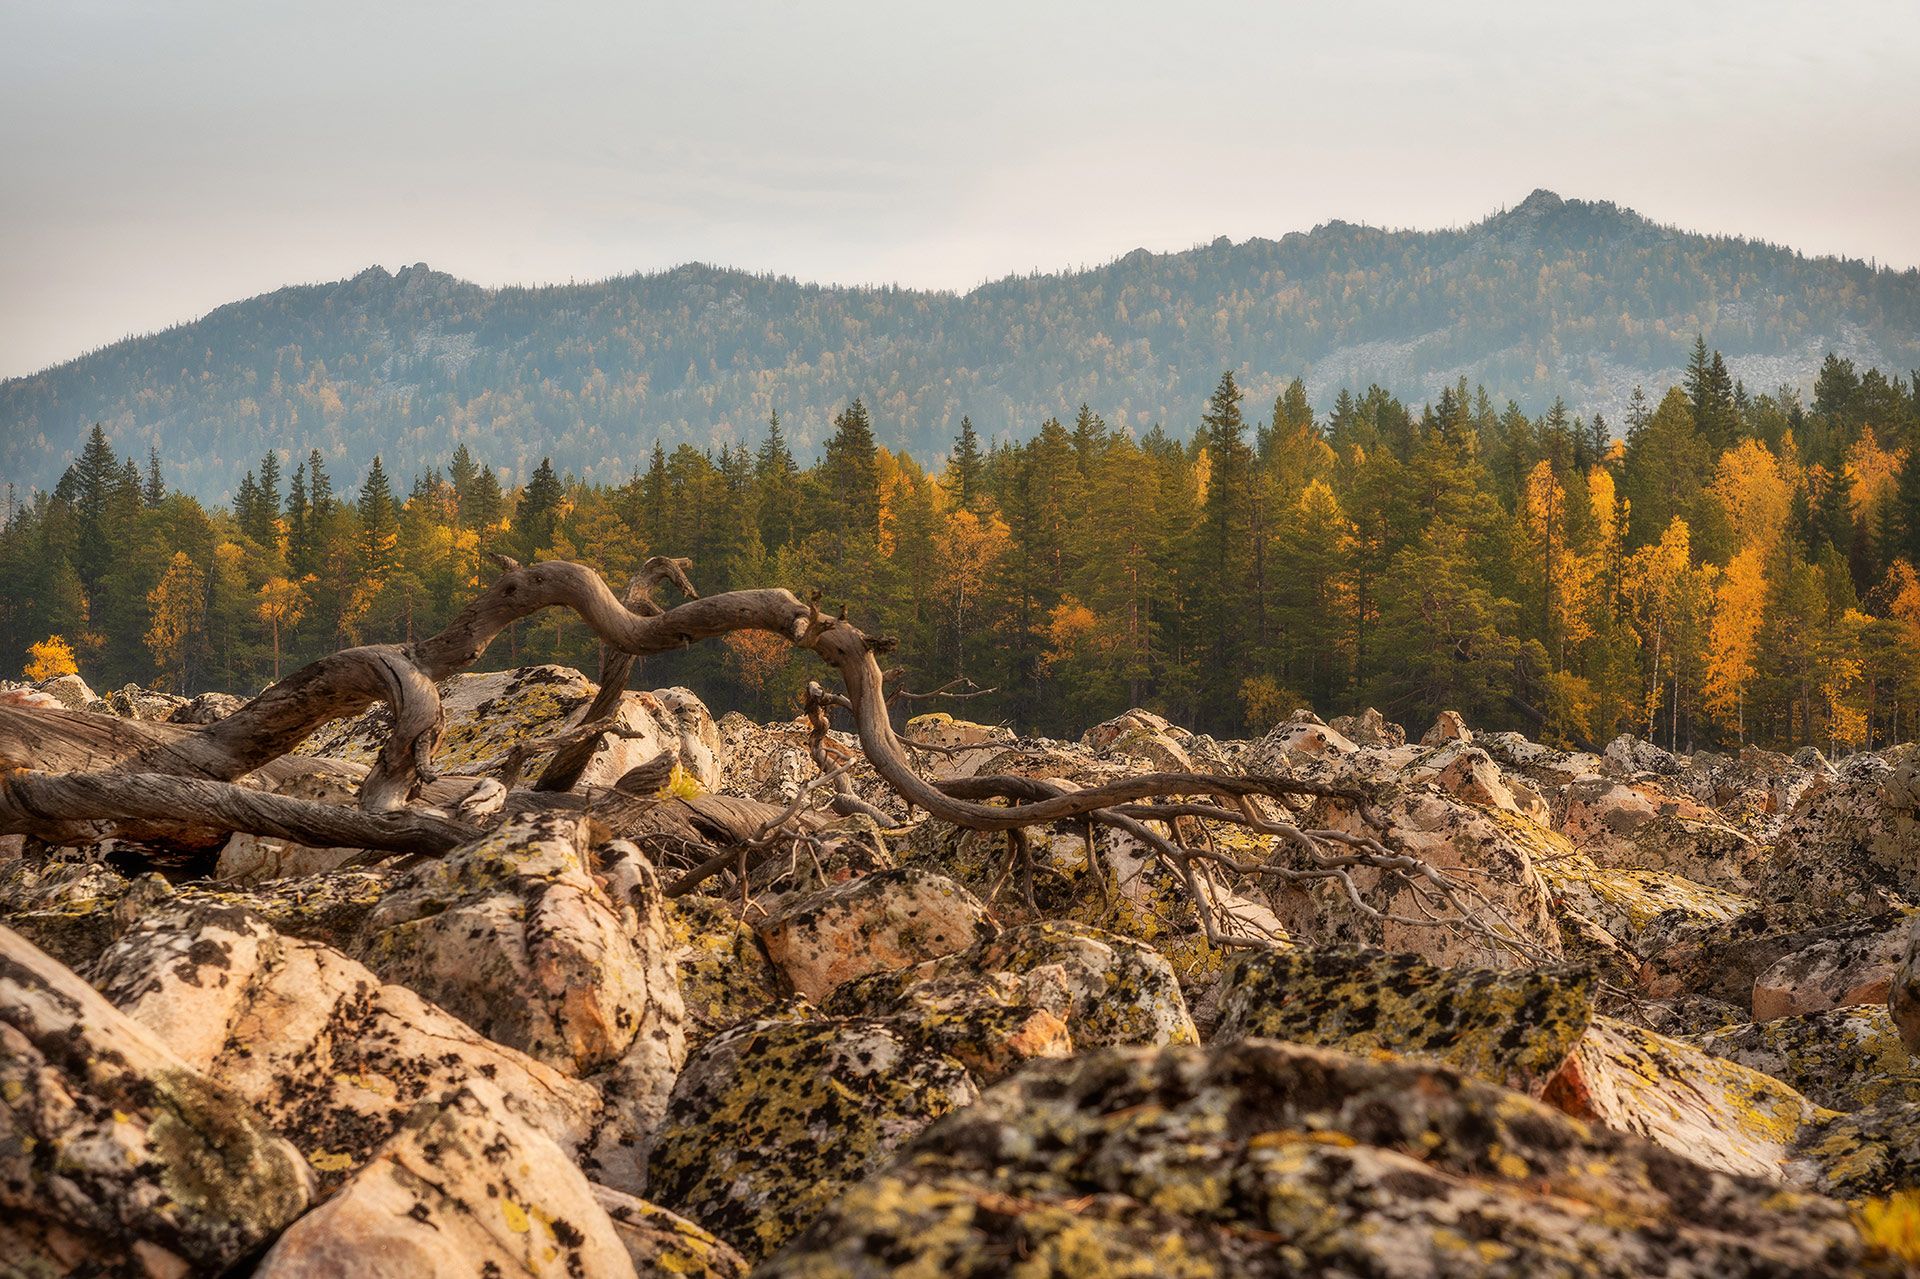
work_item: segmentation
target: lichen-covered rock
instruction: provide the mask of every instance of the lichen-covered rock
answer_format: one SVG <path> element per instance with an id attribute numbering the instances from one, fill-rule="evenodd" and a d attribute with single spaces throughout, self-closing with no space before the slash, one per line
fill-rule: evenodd
<path id="1" fill-rule="evenodd" d="M 1265 1039 L 1203 1049 L 1115 1049 L 1032 1066 L 921 1136 L 878 1175 L 847 1191 L 811 1227 L 756 1272 L 771 1279 L 1030 1275 L 1280 1279 L 1284 1276 L 1663 1275 L 1678 1279 L 1869 1274 L 1875 1262 L 1840 1203 L 1713 1171 L 1631 1137 L 1585 1126 L 1521 1096 L 1421 1062 L 1369 1059 Z"/>
<path id="2" fill-rule="evenodd" d="M 1837 1110 L 1857 1110 L 1889 1097 L 1920 1102 L 1920 1064 L 1905 1050 L 1885 1006 L 1867 1005 L 1826 1010 L 1730 1027 L 1688 1037 L 1705 1050 L 1787 1083 L 1819 1106 Z"/>
<path id="3" fill-rule="evenodd" d="M 1920 902 L 1920 744 L 1909 743 L 1875 754 L 1856 755 L 1843 762 L 1834 781 L 1804 797 L 1781 825 L 1773 859 L 1763 878 L 1760 895 L 1803 918 L 1818 921 L 1846 920 Z"/>
<path id="4" fill-rule="evenodd" d="M 823 1007 L 831 1015 L 860 1016 L 882 1021 L 915 1046 L 954 1058 L 980 1083 L 991 1083 L 1034 1058 L 1068 1056 L 1075 1048 L 1063 1015 L 1072 1001 L 1061 972 L 1017 976 L 1006 972 L 977 973 L 959 970 L 928 974 L 931 963 L 904 970 L 877 973 L 840 985 Z"/>
<path id="5" fill-rule="evenodd" d="M 1648 935 L 1657 921 L 1670 925 L 1681 922 L 1719 926 L 1731 922 L 1753 907 L 1752 899 L 1728 891 L 1712 888 L 1676 874 L 1657 870 L 1604 868 L 1583 854 L 1542 860 L 1538 871 L 1559 903 L 1599 925 L 1637 954 L 1649 946 Z"/>
<path id="6" fill-rule="evenodd" d="M 1639 990 L 1650 998 L 1669 999 L 1684 995 L 1700 995 L 1744 1009 L 1734 1022 L 1751 1020 L 1752 999 L 1757 980 L 1782 959 L 1827 940 L 1840 938 L 1865 939 L 1876 938 L 1904 918 L 1896 911 L 1834 925 L 1807 926 L 1793 922 L 1793 912 L 1763 903 L 1727 923 L 1694 925 L 1656 920 L 1642 938 L 1643 965 Z"/>
<path id="7" fill-rule="evenodd" d="M 507 1109 L 573 1151 L 593 1128 L 602 1100 L 593 1088 L 484 1037 L 404 987 L 386 984 L 354 960 L 321 944 L 281 936 L 245 908 L 184 904 L 150 913 L 103 954 L 90 973 L 95 984 L 122 1012 L 154 1033 L 188 1064 L 240 1096 L 295 1142 L 329 1187 L 369 1158 L 395 1132 L 411 1109 L 475 1077 L 500 1086 Z"/>
<path id="8" fill-rule="evenodd" d="M 11 930 L 0 928 L 0 1220 L 16 1231 L 10 1243 L 36 1252 L 10 1251 L 0 1263 L 16 1274 L 110 1273 L 180 1275 L 194 1270 L 215 1274 L 246 1257 L 307 1208 L 314 1191 L 313 1174 L 293 1146 L 275 1135 L 238 1096 L 194 1071 L 146 1028 L 123 1015 L 78 977 Z M 118 1270 L 69 1262 L 114 1257 Z"/>
<path id="9" fill-rule="evenodd" d="M 1297 765 L 1324 759 L 1352 756 L 1360 749 L 1356 744 L 1326 724 L 1310 711 L 1298 711 L 1270 731 L 1250 751 L 1245 762 L 1250 772 L 1285 776 Z"/>
<path id="10" fill-rule="evenodd" d="M 867 974 L 900 968 L 959 951 L 997 930 L 986 907 L 959 883 L 912 867 L 866 875 L 782 902 L 757 928 L 768 955 L 799 994 L 818 1002 L 842 983 Z"/>
<path id="11" fill-rule="evenodd" d="M 1136 708 L 1088 730 L 1081 736 L 1080 742 L 1105 758 L 1130 761 L 1142 771 L 1175 772 L 1196 772 L 1194 758 L 1178 738 L 1192 736 L 1178 729 L 1163 717 L 1146 710 Z"/>
<path id="12" fill-rule="evenodd" d="M 1787 1171 L 1794 1184 L 1840 1199 L 1852 1201 L 1920 1190 L 1920 1103 L 1890 1097 L 1859 1111 L 1825 1115 L 1803 1128 Z"/>
<path id="13" fill-rule="evenodd" d="M 746 1279 L 750 1267 L 732 1247 L 693 1222 L 656 1205 L 598 1184 L 592 1187 L 596 1202 L 606 1212 L 639 1277 L 686 1276 L 692 1279 Z"/>
<path id="14" fill-rule="evenodd" d="M 1823 758 L 1814 766 L 1801 763 L 1789 756 L 1746 745 L 1736 757 L 1723 757 L 1704 752 L 1695 753 L 1687 771 L 1670 782 L 1716 812 L 1723 821 L 1770 843 L 1783 817 L 1805 796 L 1838 775 Z"/>
<path id="15" fill-rule="evenodd" d="M 154 872 L 130 878 L 99 861 L 17 859 L 0 862 L 0 920 L 70 967 L 84 968 L 145 913 L 167 902 L 200 903 L 253 910 L 278 932 L 346 949 L 388 886 L 388 875 L 376 870 L 339 870 L 245 886 L 212 882 L 189 882 L 177 887 Z"/>
<path id="16" fill-rule="evenodd" d="M 1170 963 L 1142 943 L 1089 926 L 1061 921 L 1047 921 L 1013 927 L 960 953 L 893 972 L 875 974 L 841 987 L 827 1003 L 828 1012 L 882 1018 L 916 1041 L 952 1055 L 982 1081 L 992 1081 L 1027 1059 L 1111 1044 L 1195 1043 L 1199 1037 Z"/>
<path id="17" fill-rule="evenodd" d="M 1920 1058 L 1920 919 L 1911 924 L 1901 957 L 1889 981 L 1888 1007 L 1892 1021 L 1909 1052 Z"/>
<path id="18" fill-rule="evenodd" d="M 686 1040 L 689 1050 L 789 993 L 753 929 L 739 919 L 732 907 L 716 898 L 689 894 L 667 903 L 667 923 L 674 946 L 674 959 L 687 1020 Z"/>
<path id="19" fill-rule="evenodd" d="M 1747 1067 L 1709 1054 L 1704 1049 L 1609 1017 L 1598 1016 L 1543 1093 L 1547 1101 L 1575 1117 L 1630 1132 L 1720 1171 L 1780 1181 L 1801 1129 L 1824 1112 L 1786 1084 Z"/>
<path id="20" fill-rule="evenodd" d="M 67 709 L 81 711 L 92 709 L 101 700 L 78 674 L 66 674 L 38 681 L 32 685 L 33 690 L 52 698 Z"/>
<path id="21" fill-rule="evenodd" d="M 1599 865 L 1610 868 L 1638 868 L 1675 874 L 1704 885 L 1747 895 L 1766 851 L 1751 836 L 1726 824 L 1718 815 L 1687 796 L 1668 791 L 1648 780 L 1594 778 L 1576 781 L 1559 792 L 1557 828 Z"/>
<path id="22" fill-rule="evenodd" d="M 981 972 L 1001 971 L 1053 981 L 1056 972 L 1070 999 L 1062 1015 L 1079 1050 L 1111 1045 L 1160 1045 L 1198 1043 L 1198 1035 L 1171 964 L 1152 947 L 1128 937 L 1069 921 L 1043 921 L 1009 928 L 943 964 L 962 964 Z"/>
<path id="23" fill-rule="evenodd" d="M 1429 785 L 1388 785 L 1372 809 L 1383 822 L 1390 848 L 1416 857 L 1473 889 L 1472 906 L 1483 922 L 1545 955 L 1558 956 L 1561 945 L 1546 885 L 1535 862 L 1560 858 L 1571 852 L 1562 836 L 1517 813 L 1465 803 Z M 1273 889 L 1269 901 L 1290 937 L 1317 945 L 1358 944 L 1391 951 L 1419 953 L 1436 964 L 1514 967 L 1518 961 L 1512 950 L 1477 931 L 1423 920 L 1432 915 L 1458 917 L 1404 875 L 1359 866 L 1349 873 L 1369 911 L 1356 909 L 1342 883 L 1325 879 Z M 1372 828 L 1347 800 L 1318 800 L 1309 813 L 1310 824 L 1356 835 L 1373 834 Z M 1273 847 L 1273 861 L 1284 865 L 1299 864 L 1299 852 L 1284 844 Z"/>
<path id="24" fill-rule="evenodd" d="M 229 716 L 246 704 L 247 699 L 222 692 L 205 692 L 192 697 L 176 708 L 168 718 L 168 723 L 202 725 L 215 723 Z"/>
<path id="25" fill-rule="evenodd" d="M 967 721 L 943 712 L 933 712 L 912 717 L 906 722 L 903 740 L 913 745 L 931 748 L 921 755 L 919 765 L 926 775 L 938 781 L 975 776 L 987 762 L 1015 743 L 1015 735 L 1006 729 Z"/>
<path id="26" fill-rule="evenodd" d="M 332 1279 L 349 1276 L 390 1279 L 471 1279 L 475 1276 L 596 1277 L 631 1279 L 636 1273 L 629 1253 L 586 1178 L 557 1145 L 510 1114 L 499 1091 L 483 1081 L 475 1081 L 419 1107 L 379 1153 L 324 1202 L 285 1232 L 253 1273 L 257 1279 Z"/>
<path id="27" fill-rule="evenodd" d="M 847 1185 L 871 1172 L 899 1145 L 935 1119 L 977 1099 L 977 1089 L 960 1063 L 916 1046 L 882 1021 L 817 1017 L 800 1008 L 746 1022 L 710 1040 L 690 1059 L 676 1084 L 647 1166 L 647 1197 L 700 1223 L 754 1260 L 765 1256 L 834 1202 Z"/>
<path id="28" fill-rule="evenodd" d="M 1422 737 L 1420 745 L 1427 747 L 1438 746 L 1450 741 L 1468 742 L 1473 740 L 1473 734 L 1458 711 L 1442 711 L 1433 724 Z"/>
<path id="29" fill-rule="evenodd" d="M 1655 744 L 1623 732 L 1610 742 L 1604 752 L 1604 758 L 1614 773 L 1629 776 L 1644 773 L 1651 773 L 1664 776 L 1677 776 L 1687 769 L 1687 761 Z"/>
<path id="30" fill-rule="evenodd" d="M 1637 985 L 1643 968 L 1640 958 L 1615 935 L 1574 908 L 1562 896 L 1554 899 L 1555 920 L 1562 942 L 1562 958 L 1569 963 L 1588 966 L 1604 980 L 1622 989 L 1632 989 Z"/>
<path id="31" fill-rule="evenodd" d="M 1455 740 L 1422 750 L 1399 771 L 1402 780 L 1431 783 L 1445 793 L 1476 806 L 1497 809 L 1546 825 L 1550 817 L 1549 805 L 1521 777 L 1508 777 L 1487 752 L 1468 742 Z"/>
<path id="32" fill-rule="evenodd" d="M 1510 732 L 1476 733 L 1474 743 L 1482 748 L 1507 772 L 1525 777 L 1548 794 L 1557 794 L 1560 789 L 1580 779 L 1600 775 L 1607 766 L 1603 757 L 1587 752 L 1572 752 L 1534 742 L 1520 734 Z"/>
<path id="33" fill-rule="evenodd" d="M 639 935 L 590 873 L 586 823 L 577 815 L 550 813 L 515 818 L 475 841 L 407 873 L 375 907 L 353 953 L 386 980 L 407 986 L 493 1039 L 578 1076 L 613 1065 L 638 1039 L 668 1074 L 678 1063 L 684 1017 L 663 918 Z"/>
<path id="34" fill-rule="evenodd" d="M 1416 956 L 1357 949 L 1295 949 L 1249 953 L 1228 971 L 1216 1041 L 1258 1036 L 1363 1053 L 1382 1050 L 1437 1059 L 1472 1075 L 1538 1096 L 1586 1032 L 1594 1015 L 1595 979 L 1589 970 L 1565 967 L 1528 971 L 1440 968 Z"/>
<path id="35" fill-rule="evenodd" d="M 298 842 L 242 832 L 231 835 L 219 853 L 213 877 L 218 880 L 251 884 L 339 869 L 365 856 L 365 850 L 347 847 L 315 848 Z M 289 797 L 348 806 L 358 805 L 358 782 L 343 774 L 313 773 L 298 776 L 277 787 L 276 791 Z"/>
<path id="36" fill-rule="evenodd" d="M 496 672 L 454 674 L 438 686 L 446 725 L 435 758 L 435 768 L 448 773 L 488 773 L 502 764 L 511 748 L 526 741 L 551 736 L 580 723 L 597 687 L 576 669 L 555 665 L 541 665 Z M 624 693 L 613 717 L 631 736 L 601 738 L 579 784 L 610 785 L 629 769 L 671 750 L 688 775 L 709 788 L 719 785 L 720 737 L 708 710 L 684 688 Z M 391 711 L 382 703 L 356 717 L 321 727 L 301 745 L 296 753 L 371 764 L 392 728 Z M 550 752 L 532 755 L 523 766 L 526 776 L 536 776 L 552 756 Z"/>
<path id="37" fill-rule="evenodd" d="M 339 950 L 351 950 L 373 912 L 388 891 L 393 878 L 385 870 L 333 870 L 242 887 L 214 883 L 183 885 L 179 895 L 183 900 L 228 905 L 241 905 L 256 912 L 279 933 L 325 944 Z"/>
<path id="38" fill-rule="evenodd" d="M 1404 726 L 1386 720 L 1385 716 L 1375 708 L 1369 707 L 1358 715 L 1336 717 L 1329 726 L 1359 746 L 1370 746 L 1392 749 L 1406 745 L 1407 735 Z"/>
<path id="39" fill-rule="evenodd" d="M 130 879 L 101 862 L 89 860 L 41 860 L 17 858 L 0 861 L 0 921 L 61 963 L 77 969 L 87 965 L 147 908 L 174 895 L 174 888 L 157 873 Z"/>
<path id="40" fill-rule="evenodd" d="M 104 700 L 106 710 L 122 718 L 151 722 L 166 722 L 187 705 L 189 700 L 184 696 L 151 690 L 129 683 L 120 689 L 107 694 Z"/>
<path id="41" fill-rule="evenodd" d="M 1760 1021 L 1858 1004 L 1887 1003 L 1891 984 L 1909 935 L 1920 915 L 1898 912 L 1892 919 L 1836 929 L 1781 957 L 1754 980 L 1752 1002 L 1753 1020 Z"/>

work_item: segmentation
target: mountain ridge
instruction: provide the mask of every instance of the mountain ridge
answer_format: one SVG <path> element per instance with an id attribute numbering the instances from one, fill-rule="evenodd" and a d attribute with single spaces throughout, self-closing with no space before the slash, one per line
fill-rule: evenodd
<path id="1" fill-rule="evenodd" d="M 1544 188 L 1468 227 L 1410 231 L 1331 219 L 1308 230 L 1158 253 L 1140 248 L 1097 266 L 988 280 L 965 292 L 825 284 L 701 263 L 569 284 L 487 287 L 417 264 L 241 298 L 157 333 L 128 338 L 0 386 L 0 475 L 21 486 L 50 485 L 96 420 L 123 452 L 157 447 L 183 488 L 217 498 L 268 448 L 321 450 L 348 483 L 377 451 L 402 476 L 441 463 L 459 440 L 518 479 L 544 456 L 590 479 L 619 479 L 654 443 L 749 444 L 776 408 L 802 451 L 816 447 L 845 398 L 867 396 L 882 443 L 929 458 L 943 452 L 964 413 L 991 437 L 1018 438 L 1083 401 L 1134 430 L 1159 422 L 1185 435 L 1220 367 L 1236 366 L 1256 402 L 1302 374 L 1323 412 L 1336 389 L 1377 382 L 1415 400 L 1462 376 L 1535 412 L 1562 395 L 1576 411 L 1617 413 L 1635 383 L 1653 388 L 1676 375 L 1695 332 L 1703 332 L 1754 390 L 1809 383 L 1827 350 L 1897 371 L 1920 364 L 1920 273 L 1666 226 L 1609 201 L 1568 200 Z"/>

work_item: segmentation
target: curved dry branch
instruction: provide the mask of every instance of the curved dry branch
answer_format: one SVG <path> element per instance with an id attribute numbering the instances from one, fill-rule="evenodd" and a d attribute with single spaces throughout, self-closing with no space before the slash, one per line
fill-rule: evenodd
<path id="1" fill-rule="evenodd" d="M 691 566 L 690 559 L 654 556 L 629 581 L 620 601 L 630 611 L 641 616 L 654 616 L 663 611 L 654 599 L 654 592 L 664 585 L 675 585 L 688 600 L 699 597 L 686 572 Z M 597 691 L 580 720 L 586 724 L 614 717 L 638 659 L 635 655 L 603 642 Z M 535 783 L 535 791 L 568 791 L 577 783 L 599 746 L 598 734 L 571 743 L 559 749 Z"/>
<path id="2" fill-rule="evenodd" d="M 553 606 L 572 608 L 611 651 L 641 658 L 743 630 L 763 630 L 813 652 L 840 673 L 846 691 L 831 698 L 851 710 L 861 748 L 876 772 L 907 804 L 947 823 L 980 830 L 1011 830 L 1088 816 L 1129 803 L 1162 796 L 1323 796 L 1366 802 L 1363 792 L 1271 778 L 1156 772 L 1082 790 L 1023 795 L 1013 807 L 978 801 L 1008 797 L 1004 779 L 967 779 L 936 784 L 918 774 L 890 721 L 882 672 L 873 655 L 892 647 L 784 589 L 751 589 L 693 598 L 670 609 L 647 612 L 648 603 L 630 608 L 592 568 L 562 560 L 527 565 L 512 564 L 442 631 L 408 646 L 376 645 L 338 653 L 311 664 L 271 687 L 227 718 L 204 730 L 152 741 L 116 763 L 108 775 L 163 774 L 226 782 L 257 770 L 296 746 L 321 725 L 382 700 L 394 706 L 396 729 L 362 791 L 363 806 L 375 814 L 400 806 L 429 776 L 431 750 L 439 732 L 440 711 L 435 684 L 475 663 L 499 634 L 516 621 Z M 95 819 L 140 817 L 152 811 L 123 787 L 97 786 L 90 792 Z M 692 591 L 679 561 L 663 561 L 673 568 L 656 570 Z M 835 803 L 874 812 L 846 789 Z M 335 840 L 315 826 L 309 833 L 322 843 Z M 237 811 L 249 809 L 252 798 L 233 799 Z"/>

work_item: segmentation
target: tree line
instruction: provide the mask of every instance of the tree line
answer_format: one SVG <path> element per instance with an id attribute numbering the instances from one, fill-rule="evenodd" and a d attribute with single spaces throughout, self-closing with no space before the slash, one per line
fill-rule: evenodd
<path id="1" fill-rule="evenodd" d="M 1445 708 L 1554 742 L 1594 744 L 1627 730 L 1686 749 L 1754 744 L 1850 749 L 1920 734 L 1920 402 L 1906 380 L 1829 356 L 1807 405 L 1791 387 L 1753 396 L 1699 340 L 1682 383 L 1653 398 L 1636 391 L 1621 427 L 1555 406 L 1533 417 L 1461 381 L 1416 410 L 1377 385 L 1317 412 L 1297 379 L 1270 404 L 1251 408 L 1228 370 L 1186 431 L 1114 429 L 1092 407 L 1044 422 L 1024 443 L 984 445 L 968 419 L 935 469 L 876 443 L 874 418 L 860 398 L 840 410 L 818 459 L 802 466 L 775 415 L 754 446 L 655 448 L 620 484 L 588 484 L 543 461 L 520 486 L 464 446 L 399 489 L 378 458 L 347 492 L 316 450 L 267 453 L 223 509 L 168 489 L 161 457 L 121 458 L 99 427 L 57 486 L 9 506 L 0 539 L 0 648 L 36 675 L 76 666 L 95 684 L 248 691 L 342 644 L 404 640 L 439 629 L 490 577 L 489 554 L 583 560 L 619 584 L 651 554 L 690 555 L 702 590 L 784 584 L 899 640 L 908 686 L 931 688 L 962 676 L 992 690 L 965 713 L 1065 735 L 1136 704 L 1217 735 L 1262 731 L 1298 705 L 1336 714 L 1369 704 L 1416 724 Z M 749 637 L 652 661 L 643 681 L 688 684 L 715 705 L 764 716 L 791 714 L 811 669 L 773 637 Z M 593 669 L 598 643 L 576 618 L 556 612 L 517 627 L 488 656 L 497 665 L 552 661 Z"/>

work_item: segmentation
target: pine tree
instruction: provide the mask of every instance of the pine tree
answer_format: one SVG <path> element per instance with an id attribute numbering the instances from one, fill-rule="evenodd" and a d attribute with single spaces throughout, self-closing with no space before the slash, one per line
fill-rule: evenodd
<path id="1" fill-rule="evenodd" d="M 871 421 L 862 400 L 856 397 L 834 420 L 835 433 L 826 444 L 822 468 L 829 506 L 822 516 L 827 527 L 839 535 L 838 553 L 844 555 L 850 543 L 878 537 L 879 500 L 876 446 Z"/>
<path id="2" fill-rule="evenodd" d="M 244 533 L 258 541 L 265 524 L 262 494 L 253 470 L 249 469 L 244 475 L 237 488 L 233 504 L 233 512 L 235 521 Z"/>
<path id="3" fill-rule="evenodd" d="M 1084 401 L 1079 407 L 1071 435 L 1076 461 L 1083 479 L 1091 475 L 1107 442 L 1109 434 L 1106 422 L 1094 412 Z"/>
<path id="4" fill-rule="evenodd" d="M 953 450 L 949 458 L 946 474 L 946 484 L 956 506 L 977 512 L 983 495 L 984 458 L 975 429 L 969 416 L 963 416 Z"/>
<path id="5" fill-rule="evenodd" d="M 1815 381 L 1813 410 L 1816 415 L 1842 426 L 1850 426 L 1857 420 L 1856 405 L 1860 396 L 1861 382 L 1853 361 L 1829 352 Z"/>
<path id="6" fill-rule="evenodd" d="M 106 438 L 102 425 L 96 422 L 79 457 L 69 470 L 71 501 L 78 518 L 79 541 L 74 556 L 74 564 L 86 589 L 91 592 L 98 586 L 118 548 L 110 538 L 109 511 L 115 491 L 121 481 L 121 464 Z"/>
<path id="7" fill-rule="evenodd" d="M 1673 518 L 1691 516 L 1714 456 L 1695 425 L 1692 407 L 1680 388 L 1671 388 L 1647 423 L 1630 437 L 1626 453 L 1624 484 L 1631 511 L 1629 542 L 1636 547 L 1658 540 Z"/>
<path id="8" fill-rule="evenodd" d="M 552 542 L 565 491 L 548 458 L 543 458 L 521 495 L 515 510 L 514 523 L 519 557 L 525 562 L 533 562 Z"/>
<path id="9" fill-rule="evenodd" d="M 1629 444 L 1651 419 L 1652 409 L 1641 386 L 1636 385 L 1631 394 L 1625 416 L 1627 427 L 1626 439 Z"/>
<path id="10" fill-rule="evenodd" d="M 1882 540 L 1888 560 L 1903 559 L 1910 565 L 1920 568 L 1920 432 L 1915 432 L 1905 451 L 1905 458 L 1892 495 L 1882 506 Z"/>
<path id="11" fill-rule="evenodd" d="M 800 524 L 799 506 L 801 501 L 798 466 L 786 441 L 777 411 L 770 414 L 767 435 L 756 455 L 754 466 L 754 481 L 758 491 L 759 531 L 763 548 L 773 552 L 797 541 Z"/>
<path id="12" fill-rule="evenodd" d="M 142 494 L 144 505 L 150 509 L 158 506 L 166 495 L 166 488 L 162 474 L 160 459 L 157 446 L 150 446 L 148 466 L 143 486 Z"/>
<path id="13" fill-rule="evenodd" d="M 457 446 L 450 461 L 448 471 L 449 478 L 460 501 L 464 504 L 472 491 L 481 470 L 464 441 Z"/>
<path id="14" fill-rule="evenodd" d="M 311 452 L 307 462 L 308 480 L 311 509 L 315 518 L 323 520 L 335 510 L 335 500 L 330 479 L 325 469 L 320 452 L 316 449 Z"/>
<path id="15" fill-rule="evenodd" d="M 660 441 L 656 440 L 642 485 L 643 497 L 643 530 L 646 548 L 650 554 L 669 553 L 668 544 L 675 527 L 671 485 L 669 479 L 665 452 Z"/>
<path id="16" fill-rule="evenodd" d="M 1197 536 L 1193 578 L 1199 602 L 1199 622 L 1210 650 L 1209 677 L 1203 685 L 1203 712 L 1209 724 L 1225 731 L 1240 722 L 1235 706 L 1241 681 L 1247 674 L 1251 650 L 1258 637 L 1251 608 L 1256 594 L 1254 540 L 1253 458 L 1239 404 L 1242 396 L 1231 370 L 1224 371 L 1203 415 L 1199 439 L 1207 460 L 1207 484 Z"/>
<path id="17" fill-rule="evenodd" d="M 380 455 L 376 454 L 363 484 L 356 506 L 360 526 L 359 555 L 362 571 L 368 582 L 377 586 L 397 566 L 396 551 L 398 540 L 398 508 Z"/>
<path id="18" fill-rule="evenodd" d="M 291 571 L 297 577 L 303 577 L 315 571 L 313 511 L 308 497 L 307 462 L 298 464 L 290 482 L 286 511 L 288 530 L 288 560 Z"/>
<path id="19" fill-rule="evenodd" d="M 269 450 L 262 458 L 259 474 L 259 502 L 256 527 L 246 530 L 261 546 L 271 548 L 277 543 L 277 526 L 282 514 L 280 484 L 281 469 L 277 452 Z"/>

